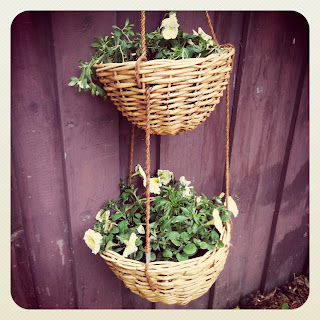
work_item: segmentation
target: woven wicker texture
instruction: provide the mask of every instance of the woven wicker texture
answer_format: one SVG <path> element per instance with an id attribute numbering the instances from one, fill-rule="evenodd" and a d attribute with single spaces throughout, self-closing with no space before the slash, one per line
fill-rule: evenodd
<path id="1" fill-rule="evenodd" d="M 225 228 L 223 233 L 220 238 L 226 246 L 217 250 L 209 251 L 200 257 L 180 262 L 172 262 L 162 261 L 149 263 L 148 270 L 148 274 L 156 291 L 152 291 L 145 276 L 145 263 L 125 258 L 115 252 L 108 250 L 101 255 L 111 269 L 116 275 L 131 291 L 152 302 L 161 302 L 165 304 L 174 304 L 185 305 L 191 301 L 198 298 L 208 291 L 221 272 L 227 259 L 230 244 L 232 224 L 231 220 L 224 224 Z"/>
<path id="2" fill-rule="evenodd" d="M 151 90 L 150 101 L 150 133 L 161 135 L 176 135 L 194 129 L 207 118 L 219 102 L 227 85 L 232 69 L 233 58 L 235 51 L 231 44 L 223 45 L 224 49 L 220 54 L 213 54 L 204 58 L 194 58 L 179 60 L 160 59 L 142 62 L 139 68 L 142 88 L 138 88 L 135 77 L 135 61 L 120 63 L 95 64 L 97 75 L 107 94 L 118 109 L 127 119 L 140 128 L 145 130 L 146 124 L 145 91 L 146 85 L 150 85 Z"/>

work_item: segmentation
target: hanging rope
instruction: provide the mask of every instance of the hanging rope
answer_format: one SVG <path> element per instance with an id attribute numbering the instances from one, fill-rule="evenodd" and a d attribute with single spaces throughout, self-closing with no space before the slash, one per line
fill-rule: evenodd
<path id="1" fill-rule="evenodd" d="M 135 65 L 135 72 L 136 82 L 138 87 L 141 88 L 140 73 L 140 65 L 142 62 L 143 61 L 147 61 L 146 52 L 145 32 L 145 11 L 141 11 L 140 16 L 140 24 L 141 42 L 141 46 L 140 44 L 141 50 L 141 55 L 138 59 Z"/>
<path id="2" fill-rule="evenodd" d="M 133 159 L 134 142 L 134 131 L 135 129 L 133 124 L 132 123 L 131 131 L 130 148 L 129 166 L 129 177 L 128 182 L 129 186 L 131 185 L 131 181 L 132 179 L 131 174 L 132 176 Z"/>
<path id="3" fill-rule="evenodd" d="M 148 273 L 148 267 L 151 260 L 150 237 L 150 228 L 149 224 L 150 216 L 150 93 L 151 89 L 147 84 L 146 91 L 146 139 L 145 137 L 146 143 L 146 179 L 147 177 L 146 186 L 146 242 L 145 251 L 146 257 L 145 272 L 147 280 L 153 292 L 155 290 Z"/>
<path id="4" fill-rule="evenodd" d="M 211 21 L 208 11 L 205 11 L 205 15 L 207 20 L 207 22 L 209 26 L 210 31 L 212 35 L 212 37 L 216 44 L 219 46 L 219 43 L 218 42 L 215 34 L 214 31 Z"/>

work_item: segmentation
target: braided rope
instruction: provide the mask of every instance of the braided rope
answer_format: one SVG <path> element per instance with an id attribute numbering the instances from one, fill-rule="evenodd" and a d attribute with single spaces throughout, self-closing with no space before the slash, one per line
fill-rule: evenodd
<path id="1" fill-rule="evenodd" d="M 211 21 L 208 11 L 205 11 L 205 15 L 207 20 L 207 22 L 209 26 L 210 31 L 212 35 L 212 37 L 216 44 L 219 46 L 219 44 L 216 37 Z"/>
<path id="2" fill-rule="evenodd" d="M 150 227 L 149 223 L 150 217 L 150 93 L 151 89 L 148 85 L 146 88 L 146 146 L 146 184 L 146 242 L 145 251 L 146 255 L 145 274 L 148 282 L 153 292 L 155 289 L 148 273 L 148 268 L 150 261 L 150 254 L 151 250 L 150 245 Z"/>
<path id="3" fill-rule="evenodd" d="M 129 166 L 129 177 L 128 182 L 129 186 L 131 185 L 131 181 L 132 179 L 131 174 L 132 176 L 133 159 L 134 143 L 134 131 L 135 129 L 133 124 L 132 123 L 131 131 L 130 148 Z"/>
<path id="4" fill-rule="evenodd" d="M 140 45 L 141 49 L 141 55 L 138 59 L 135 65 L 135 74 L 136 82 L 138 87 L 141 88 L 140 74 L 140 65 L 142 62 L 143 61 L 147 61 L 146 52 L 145 30 L 145 11 L 141 11 L 140 16 L 140 23 L 141 43 Z"/>

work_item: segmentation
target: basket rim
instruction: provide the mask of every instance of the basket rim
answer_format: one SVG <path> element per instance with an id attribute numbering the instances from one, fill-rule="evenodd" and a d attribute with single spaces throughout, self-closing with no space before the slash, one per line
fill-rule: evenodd
<path id="1" fill-rule="evenodd" d="M 164 64 L 162 63 L 171 64 L 179 64 L 191 62 L 195 62 L 198 63 L 206 61 L 218 56 L 224 55 L 235 50 L 234 46 L 231 44 L 224 44 L 226 45 L 221 45 L 219 46 L 228 50 L 225 50 L 220 53 L 213 53 L 206 57 L 193 58 L 181 59 L 177 60 L 169 59 L 157 59 L 149 60 L 141 62 L 141 67 L 156 64 Z M 94 64 L 93 67 L 97 69 L 102 68 L 109 67 L 114 66 L 112 67 L 128 66 L 135 65 L 137 61 L 126 61 L 128 62 L 114 63 L 104 63 L 102 62 L 98 64 Z"/>
<path id="2" fill-rule="evenodd" d="M 196 263 L 200 260 L 205 260 L 211 255 L 216 253 L 224 248 L 217 248 L 213 250 L 208 250 L 206 253 L 199 257 L 192 258 L 187 260 L 177 262 L 173 261 L 150 261 L 149 266 L 149 270 L 154 266 L 172 266 L 181 267 L 188 264 L 192 264 Z M 145 262 L 143 262 L 136 260 L 125 258 L 117 252 L 111 250 L 107 250 L 100 254 L 101 258 L 107 261 L 111 261 L 108 256 L 114 257 L 115 260 L 121 261 L 125 263 L 131 264 L 133 269 L 145 269 Z M 230 239 L 229 240 L 226 246 L 230 246 L 230 240 L 231 235 L 232 223 L 231 218 L 225 223 L 225 232 L 219 236 L 220 241 L 224 236 Z M 107 255 L 103 254 L 107 252 Z"/>

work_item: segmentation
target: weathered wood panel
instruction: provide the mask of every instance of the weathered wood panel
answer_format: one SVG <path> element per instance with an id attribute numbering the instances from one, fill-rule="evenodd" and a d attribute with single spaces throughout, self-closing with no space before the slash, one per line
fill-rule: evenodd
<path id="1" fill-rule="evenodd" d="M 96 36 L 109 34 L 114 24 L 121 26 L 127 17 L 139 28 L 139 12 L 26 12 L 17 17 L 13 23 L 12 62 L 12 149 L 17 186 L 13 182 L 12 233 L 12 293 L 17 304 L 29 308 L 44 308 L 181 309 L 230 308 L 237 304 L 242 296 L 258 289 L 265 280 L 266 289 L 289 279 L 293 272 L 300 272 L 308 257 L 308 236 L 304 237 L 308 221 L 308 82 L 306 78 L 293 136 L 290 131 L 298 97 L 299 81 L 308 31 L 304 18 L 295 12 L 210 12 L 217 38 L 221 44 L 229 42 L 236 46 L 235 63 L 230 82 L 231 145 L 232 149 L 230 173 L 231 194 L 238 202 L 240 214 L 234 221 L 231 250 L 226 265 L 211 292 L 183 307 L 154 304 L 131 293 L 112 273 L 102 259 L 92 254 L 83 241 L 84 232 L 94 224 L 96 213 L 106 200 L 117 197 L 119 178 L 127 178 L 131 124 L 119 113 L 110 101 L 92 97 L 87 93 L 79 93 L 67 86 L 70 76 L 79 74 L 77 60 L 82 57 L 88 60 L 90 45 Z M 223 191 L 225 158 L 224 152 L 225 96 L 206 122 L 194 130 L 175 137 L 151 136 L 151 175 L 159 168 L 172 170 L 177 178 L 184 174 L 197 191 L 211 196 Z M 178 12 L 178 20 L 184 31 L 191 32 L 201 26 L 208 35 L 209 31 L 202 11 Z M 133 165 L 145 165 L 145 139 L 143 130 L 136 129 Z M 146 12 L 146 31 L 150 32 L 159 25 L 165 12 Z M 302 239 L 296 249 L 289 245 L 294 236 Z M 278 194 L 283 192 L 281 206 L 276 208 L 279 203 Z M 288 150 L 290 157 L 284 156 Z M 28 253 L 30 265 L 28 270 Z"/>
<path id="2" fill-rule="evenodd" d="M 309 235 L 309 183 L 309 101 L 308 97 L 309 79 L 309 74 L 306 73 L 302 95 L 295 127 L 294 134 L 282 197 L 274 238 L 272 242 L 272 248 L 265 286 L 263 289 L 267 292 L 278 286 L 292 279 L 294 272 L 297 276 L 302 273 L 308 255 Z"/>
<path id="3" fill-rule="evenodd" d="M 85 62 L 89 57 L 89 49 L 95 35 L 103 35 L 112 31 L 112 27 L 116 22 L 116 14 L 112 12 L 57 12 L 52 15 L 54 40 L 56 49 L 57 69 L 57 81 L 60 103 L 61 121 L 68 188 L 68 197 L 70 214 L 72 241 L 72 246 L 75 264 L 75 278 L 79 308 L 122 308 L 120 283 L 105 263 L 103 259 L 92 254 L 83 240 L 86 229 L 93 228 L 96 214 L 108 199 L 117 198 L 119 191 L 119 142 L 118 113 L 110 101 L 106 102 L 100 98 L 94 98 L 88 93 L 79 93 L 67 86 L 71 75 L 79 76 L 79 70 L 76 62 L 83 56 Z"/>
<path id="4" fill-rule="evenodd" d="M 11 203 L 11 272 L 11 295 L 14 301 L 21 307 L 28 309 L 33 309 L 38 307 L 31 271 L 29 260 L 28 248 L 25 239 L 24 229 L 17 185 L 16 179 L 14 171 L 14 167 L 11 163 L 11 192 L 12 196 Z"/>
<path id="5" fill-rule="evenodd" d="M 75 308 L 68 226 L 62 159 L 57 94 L 55 84 L 54 51 L 49 22 L 51 17 L 46 13 L 25 12 L 16 17 L 12 26 L 12 87 L 12 154 L 14 162 L 21 208 L 24 219 L 25 235 L 30 256 L 33 279 L 39 308 Z"/>
<path id="6" fill-rule="evenodd" d="M 259 289 L 268 245 L 269 237 L 277 195 L 290 126 L 290 121 L 294 108 L 297 88 L 304 52 L 304 43 L 298 46 L 294 45 L 294 38 L 300 38 L 303 33 L 301 24 L 296 13 L 274 12 L 262 13 L 251 13 L 245 56 L 245 63 L 242 78 L 232 151 L 230 171 L 231 194 L 238 202 L 240 214 L 234 224 L 232 242 L 234 246 L 229 255 L 226 268 L 216 284 L 213 308 L 233 307 L 242 296 Z"/>
<path id="7" fill-rule="evenodd" d="M 175 174 L 177 179 L 184 174 L 187 180 L 191 180 L 194 187 L 198 194 L 203 193 L 210 197 L 220 194 L 222 191 L 225 168 L 225 93 L 220 103 L 205 122 L 192 131 L 174 137 L 166 136 L 161 138 L 160 166 L 164 169 L 171 169 Z M 214 14 L 209 12 L 217 38 L 220 44 L 228 43 L 233 43 L 235 47 L 236 51 L 234 67 L 230 80 L 230 114 L 232 109 L 235 78 L 237 73 L 237 69 L 243 21 L 243 13 L 225 13 L 219 12 Z M 200 26 L 206 33 L 210 34 L 209 28 L 203 12 L 194 12 L 191 16 L 184 12 L 179 13 L 179 23 L 184 31 L 191 33 L 194 28 L 197 32 Z M 173 308 L 178 308 L 195 309 L 208 308 L 209 303 L 210 291 L 202 297 L 182 307 L 178 306 L 173 306 Z"/>

